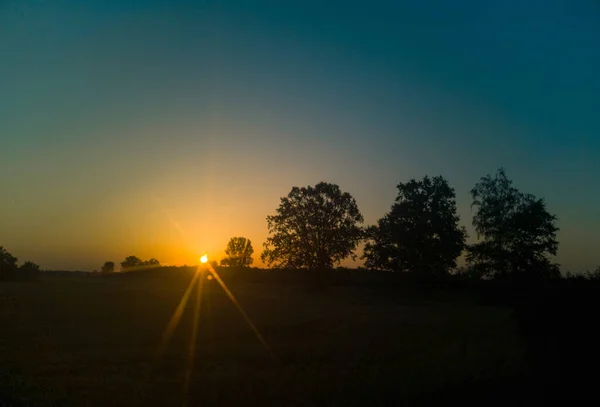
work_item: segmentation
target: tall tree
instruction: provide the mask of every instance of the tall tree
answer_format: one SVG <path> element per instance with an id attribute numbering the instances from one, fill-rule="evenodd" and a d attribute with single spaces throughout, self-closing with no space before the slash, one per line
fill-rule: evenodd
<path id="1" fill-rule="evenodd" d="M 481 241 L 470 246 L 467 255 L 467 261 L 483 276 L 492 277 L 519 276 L 551 277 L 559 275 L 558 265 L 548 260 L 548 255 L 556 255 L 558 247 L 556 217 L 547 211 L 545 200 L 537 198 L 533 195 L 520 192 L 507 177 L 504 169 L 500 168 L 494 176 L 490 175 L 482 177 L 471 191 L 473 200 L 472 207 L 477 210 L 473 218 L 473 225 Z"/>
<path id="2" fill-rule="evenodd" d="M 251 241 L 243 237 L 232 237 L 230 240 L 225 251 L 227 257 L 221 260 L 221 266 L 238 267 L 249 267 L 253 262 L 252 255 L 254 252 Z"/>
<path id="3" fill-rule="evenodd" d="M 397 185 L 398 194 L 390 212 L 378 221 L 378 225 L 368 228 L 368 237 L 364 251 L 365 265 L 370 268 L 389 271 L 414 272 L 432 275 L 444 274 L 456 266 L 456 260 L 463 250 L 467 234 L 464 227 L 459 226 L 459 217 L 456 212 L 455 191 L 442 176 L 430 178 L 426 175 L 420 182 L 414 179 Z"/>
<path id="4" fill-rule="evenodd" d="M 338 185 L 322 182 L 313 187 L 293 187 L 287 197 L 283 197 L 275 215 L 266 217 L 270 235 L 264 244 L 265 249 L 261 256 L 265 263 L 279 267 L 292 268 L 307 268 L 313 270 L 332 268 L 336 264 L 349 256 L 355 258 L 354 251 L 363 236 L 362 229 L 359 225 L 363 219 L 355 200 L 349 193 L 341 191 Z"/>
<path id="5" fill-rule="evenodd" d="M 144 265 L 143 261 L 137 257 L 135 256 L 129 256 L 122 262 L 121 263 L 121 269 L 124 270 L 134 268 L 136 268 Z"/>

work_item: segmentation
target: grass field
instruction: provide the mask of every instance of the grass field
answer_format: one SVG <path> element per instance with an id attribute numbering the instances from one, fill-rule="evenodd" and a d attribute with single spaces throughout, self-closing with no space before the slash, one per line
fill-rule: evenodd
<path id="1" fill-rule="evenodd" d="M 34 282 L 7 282 L 0 285 L 0 405 L 20 406 L 31 405 L 99 406 L 198 405 L 377 405 L 426 404 L 433 401 L 481 401 L 492 405 L 525 375 L 523 348 L 507 309 L 466 303 L 407 298 L 389 291 L 382 292 L 354 286 L 315 287 L 310 284 L 263 282 L 231 278 L 227 284 L 269 346 L 269 353 L 215 280 L 203 279 L 202 298 L 198 318 L 193 314 L 197 291 L 192 292 L 183 316 L 166 348 L 159 350 L 166 327 L 194 274 L 188 271 L 159 270 L 111 277 L 43 278 Z M 189 352 L 195 324 L 198 328 L 193 358 Z"/>

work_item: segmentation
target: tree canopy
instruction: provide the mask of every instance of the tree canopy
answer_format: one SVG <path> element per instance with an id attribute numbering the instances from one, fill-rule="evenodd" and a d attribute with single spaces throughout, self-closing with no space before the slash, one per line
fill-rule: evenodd
<path id="1" fill-rule="evenodd" d="M 160 262 L 156 259 L 155 258 L 151 258 L 151 259 L 144 261 L 143 264 L 145 266 L 157 267 L 160 266 Z"/>
<path id="2" fill-rule="evenodd" d="M 442 176 L 430 178 L 426 176 L 420 182 L 414 179 L 397 185 L 398 194 L 390 212 L 380 219 L 376 225 L 368 228 L 368 236 L 364 251 L 365 264 L 368 268 L 382 270 L 443 275 L 456 266 L 456 260 L 464 249 L 466 236 L 466 230 L 459 225 L 459 217 L 456 212 L 455 191 Z"/>
<path id="3" fill-rule="evenodd" d="M 321 182 L 313 187 L 293 187 L 289 194 L 282 198 L 275 215 L 266 216 L 270 235 L 264 245 L 265 249 L 261 257 L 265 263 L 279 267 L 289 268 L 328 269 L 349 256 L 355 257 L 353 253 L 363 236 L 363 231 L 359 225 L 364 221 L 354 198 L 349 193 L 341 191 L 338 185 Z"/>
<path id="4" fill-rule="evenodd" d="M 0 247 L 0 280 L 4 280 L 13 278 L 18 268 L 17 263 L 18 259 L 1 246 Z"/>
<path id="5" fill-rule="evenodd" d="M 548 255 L 556 255 L 558 247 L 556 217 L 547 211 L 545 201 L 537 198 L 533 195 L 520 192 L 507 177 L 504 169 L 500 168 L 494 176 L 488 175 L 482 178 L 471 191 L 473 201 L 472 206 L 476 211 L 472 221 L 480 241 L 469 247 L 467 258 L 469 264 L 483 276 L 498 277 L 513 275 L 526 275 L 540 277 L 550 277 L 559 275 L 558 265 L 548 260 Z"/>
<path id="6" fill-rule="evenodd" d="M 24 262 L 20 267 L 17 264 L 18 259 L 1 246 L 0 247 L 0 281 L 5 280 L 28 280 L 38 278 L 40 271 L 39 265 L 29 261 Z"/>
<path id="7" fill-rule="evenodd" d="M 128 256 L 124 261 L 120 263 L 121 265 L 121 269 L 124 270 L 142 266 L 143 264 L 142 260 L 135 256 Z"/>
<path id="8" fill-rule="evenodd" d="M 101 273 L 106 274 L 111 273 L 115 271 L 115 263 L 111 261 L 106 261 L 101 268 Z"/>
<path id="9" fill-rule="evenodd" d="M 230 240 L 225 251 L 227 257 L 221 260 L 221 266 L 238 267 L 249 267 L 253 262 L 252 254 L 255 252 L 249 239 L 242 237 L 232 237 Z"/>
<path id="10" fill-rule="evenodd" d="M 160 267 L 160 262 L 152 257 L 150 260 L 143 261 L 135 256 L 128 256 L 121 264 L 121 269 L 123 270 L 139 268 L 146 267 Z"/>
<path id="11" fill-rule="evenodd" d="M 40 272 L 40 266 L 35 263 L 29 261 L 25 261 L 24 264 L 19 267 L 19 277 L 23 279 L 28 279 L 26 280 L 34 279 L 38 277 Z"/>

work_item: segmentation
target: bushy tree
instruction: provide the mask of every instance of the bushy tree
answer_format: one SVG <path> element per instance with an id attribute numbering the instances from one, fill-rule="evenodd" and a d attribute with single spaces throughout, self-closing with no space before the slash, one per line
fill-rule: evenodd
<path id="1" fill-rule="evenodd" d="M 227 257 L 221 260 L 221 265 L 231 267 L 249 267 L 253 262 L 252 255 L 254 252 L 251 241 L 243 237 L 232 237 L 230 240 L 225 251 Z"/>
<path id="2" fill-rule="evenodd" d="M 11 254 L 5 249 L 0 245 L 0 280 L 8 280 L 14 278 L 18 269 L 17 263 L 18 259 Z"/>
<path id="3" fill-rule="evenodd" d="M 282 198 L 275 215 L 267 216 L 267 222 L 270 235 L 264 244 L 265 249 L 261 256 L 262 260 L 269 265 L 285 268 L 329 269 L 349 256 L 355 257 L 353 253 L 363 236 L 360 225 L 364 220 L 353 197 L 348 193 L 341 191 L 338 185 L 322 182 L 313 187 L 293 187 L 289 194 Z"/>
<path id="4" fill-rule="evenodd" d="M 600 281 L 600 266 L 599 266 L 593 271 L 585 273 L 587 274 L 587 278 L 590 280 Z"/>
<path id="5" fill-rule="evenodd" d="M 467 260 L 469 264 L 479 270 L 480 274 L 487 277 L 511 277 L 523 276 L 540 278 L 555 277 L 560 275 L 557 264 L 553 263 L 548 259 L 548 255 L 556 255 L 558 247 L 556 217 L 547 211 L 545 201 L 537 198 L 533 195 L 520 192 L 507 177 L 504 169 L 500 168 L 494 176 L 488 175 L 482 178 L 471 191 L 473 201 L 472 206 L 476 211 L 472 222 L 480 240 L 468 248 Z"/>
<path id="6" fill-rule="evenodd" d="M 101 273 L 104 274 L 109 274 L 114 272 L 115 270 L 115 263 L 110 261 L 106 261 L 101 268 Z"/>
<path id="7" fill-rule="evenodd" d="M 129 256 L 122 262 L 121 263 L 121 269 L 124 270 L 141 267 L 144 264 L 142 260 L 135 256 Z"/>
<path id="8" fill-rule="evenodd" d="M 38 278 L 40 273 L 40 269 L 39 265 L 29 261 L 26 261 L 24 264 L 19 267 L 19 278 L 27 280 L 32 280 Z"/>
<path id="9" fill-rule="evenodd" d="M 2 247 L 0 245 L 0 281 L 5 280 L 31 280 L 39 277 L 40 267 L 36 264 L 29 261 L 24 262 L 20 267 L 17 264 L 18 259 Z"/>
<path id="10" fill-rule="evenodd" d="M 456 266 L 456 260 L 465 247 L 466 232 L 464 227 L 459 226 L 459 217 L 456 212 L 455 191 L 442 176 L 430 178 L 426 176 L 420 182 L 414 179 L 397 185 L 398 194 L 390 212 L 378 221 L 378 225 L 368 228 L 368 237 L 364 252 L 365 264 L 368 268 L 391 271 L 410 272 L 432 275 L 446 274 Z"/>

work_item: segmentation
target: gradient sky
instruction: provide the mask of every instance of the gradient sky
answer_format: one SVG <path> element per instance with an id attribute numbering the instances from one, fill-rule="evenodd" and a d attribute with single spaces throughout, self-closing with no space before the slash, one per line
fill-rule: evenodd
<path id="1" fill-rule="evenodd" d="M 415 177 L 443 174 L 456 189 L 462 223 L 472 231 L 469 190 L 479 178 L 503 165 L 519 189 L 546 198 L 549 210 L 559 216 L 559 263 L 573 272 L 600 266 L 600 3 L 594 0 L 350 1 L 264 1 L 0 0 L 0 244 L 22 260 L 31 260 L 46 268 L 97 270 L 105 260 L 121 261 L 126 255 L 158 259 L 164 264 L 193 264 L 205 250 L 219 258 L 230 236 L 250 237 L 258 253 L 267 234 L 266 220 L 293 186 L 313 185 L 322 180 L 336 183 L 355 197 L 369 225 L 387 212 L 396 194 L 396 183 Z"/>

